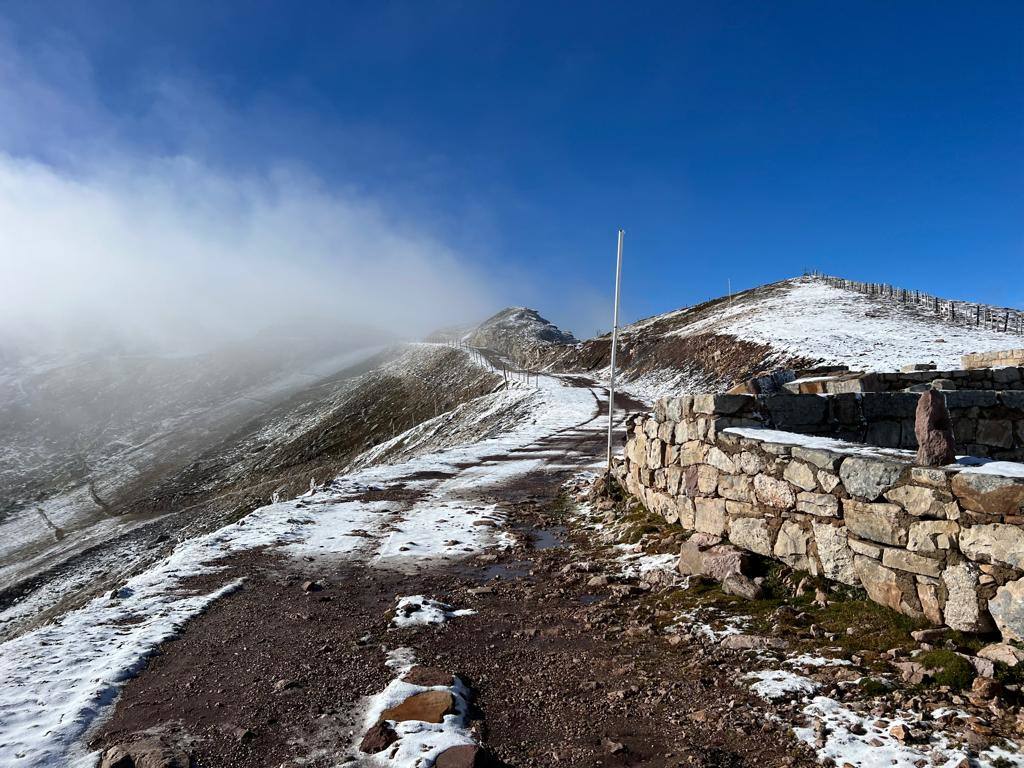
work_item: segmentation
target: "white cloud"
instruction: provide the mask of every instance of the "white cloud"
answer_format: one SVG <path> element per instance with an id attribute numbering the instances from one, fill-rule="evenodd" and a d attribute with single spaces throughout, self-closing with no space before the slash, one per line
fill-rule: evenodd
<path id="1" fill-rule="evenodd" d="M 481 279 L 448 248 L 365 198 L 329 190 L 313 178 L 284 170 L 247 178 L 230 177 L 185 158 L 114 163 L 108 154 L 103 169 L 71 174 L 35 161 L 0 155 L 0 338 L 30 334 L 39 343 L 80 338 L 84 334 L 116 335 L 120 340 L 176 346 L 213 341 L 306 316 L 340 324 L 374 325 L 408 336 L 433 326 L 484 314 L 491 305 Z"/>

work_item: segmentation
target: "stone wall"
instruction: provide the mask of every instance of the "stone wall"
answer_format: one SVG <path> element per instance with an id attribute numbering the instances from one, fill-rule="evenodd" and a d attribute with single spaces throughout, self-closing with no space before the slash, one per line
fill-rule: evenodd
<path id="1" fill-rule="evenodd" d="M 1024 359 L 1011 360 L 1008 358 L 1003 362 L 969 366 L 972 370 L 909 370 L 897 372 L 859 372 L 844 370 L 824 372 L 796 372 L 786 381 L 779 384 L 781 388 L 793 393 L 812 394 L 837 394 L 841 393 L 921 391 L 932 387 L 949 390 L 1024 390 Z M 986 355 L 964 357 L 965 369 L 968 358 L 982 358 Z M 992 353 L 996 355 L 1009 355 L 1013 353 Z"/>
<path id="2" fill-rule="evenodd" d="M 974 353 L 963 356 L 962 361 L 965 369 L 982 369 L 1024 365 L 1024 348 L 984 353 Z"/>
<path id="3" fill-rule="evenodd" d="M 919 394 L 903 392 L 869 392 L 826 395 L 784 393 L 768 395 L 724 395 L 719 406 L 731 408 L 728 416 L 739 426 L 757 426 L 802 434 L 826 436 L 877 447 L 916 450 L 917 443 L 914 431 L 914 420 Z M 957 390 L 942 392 L 953 422 L 957 454 L 1011 461 L 1024 460 L 1024 390 L 1005 391 Z"/>
<path id="4" fill-rule="evenodd" d="M 614 468 L 623 486 L 651 511 L 705 537 L 723 537 L 737 547 L 782 561 L 793 568 L 866 589 L 870 598 L 899 612 L 965 631 L 986 631 L 995 623 L 1007 639 L 1024 638 L 1024 465 L 990 465 L 984 474 L 976 468 L 927 468 L 915 466 L 910 452 L 870 448 L 757 428 L 759 422 L 745 415 L 754 409 L 749 395 L 699 395 L 659 399 L 653 414 L 631 416 L 624 455 Z"/>

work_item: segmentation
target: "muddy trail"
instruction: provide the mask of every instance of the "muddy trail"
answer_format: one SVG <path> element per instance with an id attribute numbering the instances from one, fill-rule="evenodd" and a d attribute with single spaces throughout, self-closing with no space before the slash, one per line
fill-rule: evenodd
<path id="1" fill-rule="evenodd" d="M 472 691 L 467 727 L 483 750 L 463 765 L 551 766 L 725 766 L 810 764 L 814 762 L 783 726 L 764 721 L 749 690 L 733 682 L 731 672 L 653 636 L 653 629 L 635 621 L 642 590 L 591 577 L 588 562 L 601 555 L 587 533 L 572 528 L 561 487 L 570 476 L 603 457 L 606 435 L 607 394 L 591 382 L 577 380 L 595 395 L 594 416 L 515 450 L 516 458 L 536 460 L 534 468 L 488 485 L 459 486 L 460 475 L 497 469 L 512 457 L 494 454 L 451 472 L 418 472 L 369 491 L 373 501 L 393 501 L 392 518 L 401 527 L 403 510 L 446 484 L 465 500 L 497 505 L 503 513 L 502 529 L 515 543 L 470 557 L 424 560 L 393 567 L 372 558 L 286 557 L 259 551 L 227 558 L 217 576 L 195 580 L 195 589 L 209 588 L 229 578 L 244 577 L 243 586 L 188 623 L 178 637 L 162 645 L 140 673 L 126 685 L 114 711 L 90 744 L 100 750 L 155 736 L 191 757 L 193 765 L 208 767 L 371 765 L 388 764 L 357 749 L 366 727 L 366 698 L 380 692 L 395 675 L 385 664 L 389 650 L 411 648 L 418 663 L 458 676 Z M 436 625 L 394 628 L 395 599 L 418 594 L 476 613 Z M 641 408 L 642 403 L 618 401 L 618 408 Z"/>

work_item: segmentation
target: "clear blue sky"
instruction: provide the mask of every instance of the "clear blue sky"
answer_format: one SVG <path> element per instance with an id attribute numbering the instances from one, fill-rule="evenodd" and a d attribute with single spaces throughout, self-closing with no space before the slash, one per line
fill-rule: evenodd
<path id="1" fill-rule="evenodd" d="M 75 51 L 89 71 L 91 98 L 111 114 L 118 138 L 147 153 L 194 152 L 212 164 L 242 172 L 284 161 L 308 168 L 330 185 L 365 191 L 428 220 L 439 236 L 500 277 L 511 269 L 531 276 L 521 299 L 587 336 L 600 320 L 582 306 L 609 294 L 615 229 L 626 229 L 625 313 L 631 320 L 724 293 L 728 277 L 736 289 L 799 274 L 805 267 L 997 303 L 1024 304 L 1024 3 L 950 2 L 393 3 L 373 2 L 236 3 L 8 3 L 0 10 L 11 46 L 39 57 L 38 42 Z M 152 82 L 186 83 L 189 95 L 170 115 L 152 109 Z M 61 160 L 59 152 L 22 134 L 9 149 Z M 75 83 L 65 61 L 58 75 Z"/>

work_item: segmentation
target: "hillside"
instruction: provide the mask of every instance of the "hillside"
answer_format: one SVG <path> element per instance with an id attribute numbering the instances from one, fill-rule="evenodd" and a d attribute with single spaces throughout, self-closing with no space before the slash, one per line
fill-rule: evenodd
<path id="1" fill-rule="evenodd" d="M 985 327 L 971 327 L 948 322 L 932 313 L 928 307 L 904 306 L 891 300 L 829 285 L 822 278 L 802 277 L 763 286 L 636 322 L 619 330 L 621 371 L 626 388 L 650 399 L 667 392 L 724 389 L 752 375 L 778 368 L 846 365 L 855 370 L 896 370 L 904 364 L 932 362 L 943 368 L 959 368 L 961 356 L 970 352 L 1002 349 L 1019 345 L 1022 337 Z M 541 351 L 536 362 L 558 370 L 582 370 L 605 376 L 610 356 L 610 334 L 585 341 L 577 347 Z"/>

